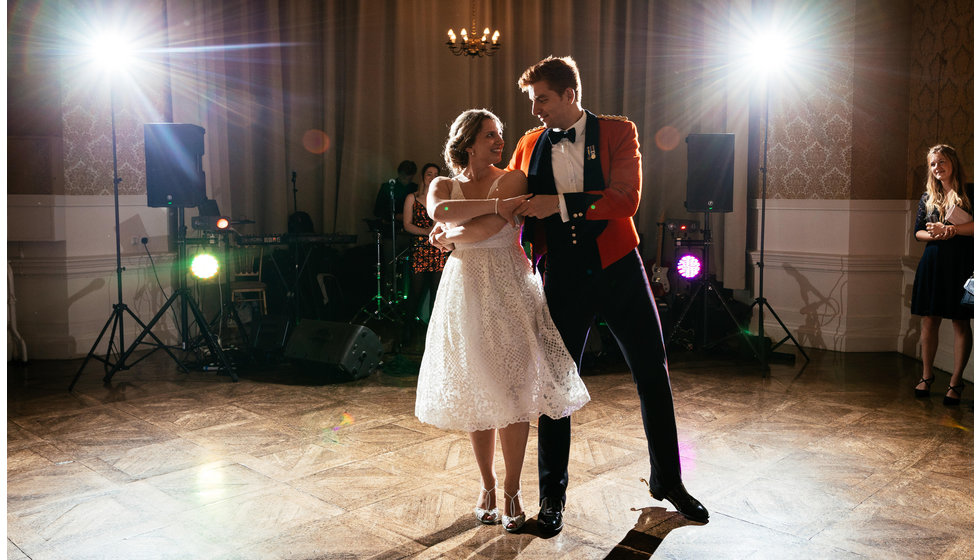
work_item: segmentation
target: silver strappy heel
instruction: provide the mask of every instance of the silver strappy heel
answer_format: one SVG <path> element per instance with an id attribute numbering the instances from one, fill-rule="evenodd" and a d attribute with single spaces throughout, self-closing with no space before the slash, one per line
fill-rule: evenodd
<path id="1" fill-rule="evenodd" d="M 489 525 L 500 523 L 500 514 L 499 509 L 495 507 L 491 509 L 483 508 L 478 506 L 474 508 L 475 516 L 479 522 Z M 496 491 L 497 487 L 496 485 L 491 489 L 481 488 L 480 502 L 483 502 L 484 493 L 489 497 L 490 493 Z"/>
<path id="2" fill-rule="evenodd" d="M 512 533 L 516 533 L 522 529 L 526 522 L 526 516 L 523 511 L 518 515 L 514 516 L 502 515 L 502 522 L 506 531 Z M 504 490 L 505 499 L 509 499 L 509 510 L 513 513 L 515 507 L 515 503 L 521 495 L 521 489 L 515 495 L 511 496 Z"/>

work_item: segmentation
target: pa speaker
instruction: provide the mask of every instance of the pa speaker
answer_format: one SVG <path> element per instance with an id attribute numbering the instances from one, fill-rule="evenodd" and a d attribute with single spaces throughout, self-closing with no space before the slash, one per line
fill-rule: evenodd
<path id="1" fill-rule="evenodd" d="M 735 134 L 692 134 L 687 137 L 688 153 L 687 198 L 685 205 L 689 212 L 733 212 L 734 155 Z"/>
<path id="2" fill-rule="evenodd" d="M 383 348 L 380 340 L 374 332 L 362 325 L 303 319 L 291 335 L 286 346 L 285 356 L 298 364 L 319 369 L 324 375 L 352 380 L 366 377 L 377 368 L 383 355 Z"/>
<path id="3" fill-rule="evenodd" d="M 197 207 L 207 199 L 203 164 L 205 128 L 191 124 L 151 123 L 144 125 L 145 157 L 147 185 L 147 206 L 152 207 Z"/>

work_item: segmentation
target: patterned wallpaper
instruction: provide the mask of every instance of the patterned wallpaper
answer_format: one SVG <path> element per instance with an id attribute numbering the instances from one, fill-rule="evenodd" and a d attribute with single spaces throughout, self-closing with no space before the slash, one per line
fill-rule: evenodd
<path id="1" fill-rule="evenodd" d="M 99 3 L 79 10 L 59 9 L 60 2 L 44 3 L 45 14 L 34 18 L 58 22 L 46 32 L 56 34 L 47 39 L 66 44 L 67 55 L 61 62 L 57 78 L 60 84 L 65 195 L 110 195 L 113 191 L 112 110 L 114 106 L 120 194 L 130 195 L 146 193 L 143 135 L 143 123 L 163 121 L 164 110 L 168 102 L 168 76 L 163 62 L 154 58 L 153 49 L 166 43 L 162 14 L 165 0 L 145 0 L 139 3 L 121 3 L 130 9 L 101 12 Z M 81 29 L 96 35 L 107 21 L 124 27 L 136 43 L 135 47 L 146 50 L 125 66 L 116 65 L 105 71 L 84 57 L 85 44 L 65 30 Z M 41 37 L 27 37 L 29 45 L 42 41 Z M 99 13 L 102 20 L 95 24 L 88 20 Z M 111 1 L 101 8 L 113 8 Z"/>
<path id="2" fill-rule="evenodd" d="M 850 191 L 852 168 L 851 156 L 853 116 L 854 70 L 853 66 L 854 10 L 853 2 L 839 1 L 824 4 L 821 11 L 799 21 L 793 32 L 800 41 L 800 53 L 786 61 L 785 68 L 771 79 L 767 198 L 804 199 L 846 199 Z"/>
<path id="3" fill-rule="evenodd" d="M 90 76 L 81 74 L 78 67 L 65 69 L 62 100 L 63 106 L 65 191 L 69 195 L 112 195 L 113 167 L 110 79 L 94 81 Z M 142 124 L 146 122 L 160 122 L 164 100 L 161 87 L 156 87 L 148 80 L 141 80 L 137 86 L 134 82 L 121 80 L 115 87 L 114 96 L 117 155 L 120 194 L 144 194 L 146 190 L 143 133 Z"/>
<path id="4" fill-rule="evenodd" d="M 833 36 L 815 37 L 824 43 L 821 63 L 797 69 L 797 73 L 786 75 L 772 92 L 769 134 L 768 198 L 797 199 L 918 198 L 925 178 L 925 151 L 940 141 L 954 145 L 961 155 L 968 180 L 973 180 L 973 8 L 970 0 L 909 0 L 909 4 L 888 4 L 885 9 L 909 9 L 908 19 L 890 13 L 876 18 L 867 6 L 848 0 L 825 3 L 826 13 L 821 25 L 833 30 Z M 895 52 L 908 37 L 910 60 L 894 58 L 894 54 L 868 58 L 856 54 L 856 44 L 865 49 L 879 47 Z M 863 35 L 871 26 L 877 34 L 893 34 L 873 44 Z M 894 65 L 895 74 L 882 70 L 880 64 Z M 896 88 L 907 88 L 907 102 L 904 93 L 892 91 Z M 908 84 L 894 76 L 908 74 Z M 888 27 L 901 23 L 901 30 Z"/>
<path id="5" fill-rule="evenodd" d="M 973 51 L 974 31 L 973 0 L 914 0 L 910 84 L 911 93 L 909 123 L 908 149 L 910 162 L 906 198 L 917 199 L 923 193 L 926 174 L 925 158 L 928 148 L 939 143 L 949 144 L 958 150 L 967 181 L 974 181 L 973 165 L 974 141 L 974 55 Z"/>
<path id="6" fill-rule="evenodd" d="M 837 199 L 848 198 L 851 182 L 852 113 L 853 73 L 850 64 L 845 59 L 831 64 L 825 73 L 826 83 L 806 91 L 789 88 L 772 93 L 770 121 L 767 198 L 796 199 Z"/>

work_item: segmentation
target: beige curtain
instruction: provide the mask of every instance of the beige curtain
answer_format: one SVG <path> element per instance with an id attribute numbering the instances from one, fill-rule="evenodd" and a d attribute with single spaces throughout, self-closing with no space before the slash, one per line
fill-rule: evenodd
<path id="1" fill-rule="evenodd" d="M 190 48 L 171 56 L 174 122 L 190 122 L 206 127 L 208 186 L 223 208 L 234 216 L 256 220 L 253 232 L 285 232 L 287 216 L 293 211 L 291 173 L 297 172 L 298 208 L 311 214 L 319 231 L 363 234 L 380 184 L 395 175 L 396 166 L 402 159 L 441 163 L 441 147 L 454 116 L 471 107 L 487 107 L 503 119 L 510 148 L 524 131 L 538 124 L 516 82 L 521 70 L 548 54 L 575 56 L 582 70 L 584 106 L 599 114 L 625 114 L 638 124 L 645 158 L 645 193 L 638 222 L 653 244 L 659 214 L 683 212 L 685 151 L 682 145 L 658 150 L 655 138 L 658 130 L 670 125 L 681 133 L 725 131 L 724 114 L 717 111 L 718 100 L 701 88 L 707 61 L 689 56 L 704 49 L 709 30 L 716 33 L 727 14 L 727 3 L 687 3 L 638 0 L 479 0 L 476 26 L 501 29 L 503 47 L 493 58 L 454 57 L 444 45 L 447 28 L 470 27 L 470 3 L 444 0 L 224 1 L 167 2 L 170 46 Z"/>

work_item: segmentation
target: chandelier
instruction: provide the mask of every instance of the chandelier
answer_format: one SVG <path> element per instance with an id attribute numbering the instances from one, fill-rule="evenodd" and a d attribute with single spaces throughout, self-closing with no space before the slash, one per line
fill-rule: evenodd
<path id="1" fill-rule="evenodd" d="M 457 56 L 464 55 L 479 57 L 486 56 L 492 56 L 500 48 L 499 37 L 499 30 L 495 30 L 491 38 L 489 27 L 485 28 L 481 37 L 477 39 L 476 14 L 476 7 L 475 0 L 471 4 L 471 30 L 469 34 L 465 28 L 461 28 L 459 39 L 452 29 L 448 30 L 448 38 L 447 45 L 452 53 Z"/>

